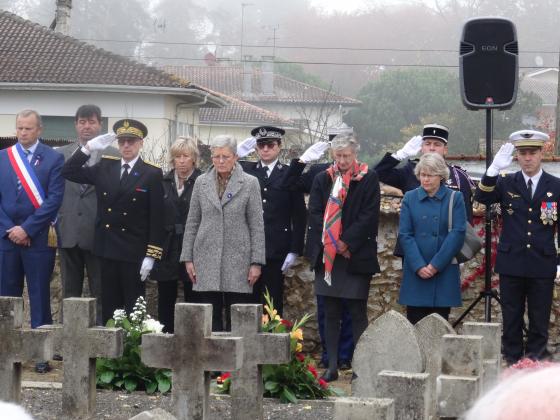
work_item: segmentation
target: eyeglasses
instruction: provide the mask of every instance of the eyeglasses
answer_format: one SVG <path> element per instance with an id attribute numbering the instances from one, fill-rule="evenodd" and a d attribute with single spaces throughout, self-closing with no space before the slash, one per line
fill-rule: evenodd
<path id="1" fill-rule="evenodd" d="M 258 149 L 263 149 L 268 148 L 272 149 L 278 144 L 275 142 L 272 142 L 268 143 L 257 143 L 257 145 L 256 145 Z"/>
<path id="2" fill-rule="evenodd" d="M 430 179 L 439 177 L 439 175 L 432 174 L 420 173 L 419 176 L 421 178 L 426 178 Z"/>
<path id="3" fill-rule="evenodd" d="M 217 156 L 212 156 L 211 159 L 215 161 L 226 162 L 234 157 L 233 156 L 233 155 L 226 156 L 224 155 L 215 155 Z"/>

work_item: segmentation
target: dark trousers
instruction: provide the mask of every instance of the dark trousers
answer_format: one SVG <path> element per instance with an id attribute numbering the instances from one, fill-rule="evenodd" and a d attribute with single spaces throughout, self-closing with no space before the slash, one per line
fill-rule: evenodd
<path id="1" fill-rule="evenodd" d="M 545 355 L 548 338 L 548 332 L 554 284 L 554 278 L 528 278 L 500 275 L 500 294 L 502 302 L 503 331 L 502 340 L 502 346 L 505 360 L 509 364 L 513 364 L 525 356 L 536 360 L 540 359 Z M 529 325 L 526 344 L 523 343 L 523 319 L 527 302 Z"/>
<path id="2" fill-rule="evenodd" d="M 101 287 L 101 270 L 99 257 L 93 255 L 90 251 L 82 249 L 77 246 L 70 248 L 59 248 L 59 254 L 61 277 L 64 298 L 77 297 L 82 297 L 85 273 L 87 273 L 90 296 L 96 298 L 96 323 L 101 326 L 102 320 Z M 61 313 L 63 317 L 62 308 Z"/>
<path id="3" fill-rule="evenodd" d="M 274 308 L 277 310 L 279 315 L 282 316 L 283 310 L 283 300 L 284 280 L 284 276 L 281 270 L 283 262 L 282 260 L 267 260 L 266 265 L 262 266 L 260 278 L 253 287 L 254 302 L 265 304 L 264 293 L 268 290 L 273 301 Z"/>
<path id="4" fill-rule="evenodd" d="M 145 296 L 145 284 L 141 281 L 139 272 L 141 263 L 134 263 L 101 258 L 102 294 L 102 322 L 104 326 L 108 320 L 113 317 L 113 314 L 116 309 L 125 309 L 128 315 L 131 313 L 138 297 Z"/>
<path id="5" fill-rule="evenodd" d="M 241 304 L 254 303 L 254 296 L 250 293 L 220 292 L 207 291 L 205 292 L 192 292 L 197 303 L 207 303 L 212 304 L 212 331 L 231 331 L 231 318 L 230 307 L 234 304 Z"/>
<path id="6" fill-rule="evenodd" d="M 352 360 L 354 348 L 354 343 L 352 333 L 352 322 L 346 299 L 342 299 L 342 303 L 343 307 L 340 321 L 341 325 L 340 329 L 340 333 L 338 341 L 338 359 L 339 363 L 344 362 L 349 362 Z M 317 309 L 318 325 L 322 348 L 321 362 L 324 366 L 328 366 L 328 358 L 325 337 L 325 319 L 324 296 L 320 295 L 317 295 Z"/>
<path id="7" fill-rule="evenodd" d="M 325 318 L 325 337 L 328 359 L 328 366 L 329 370 L 336 370 L 338 367 L 338 346 L 340 334 L 340 329 L 341 325 L 340 321 L 343 309 L 343 298 L 324 296 Z M 352 321 L 352 331 L 354 342 L 357 343 L 360 337 L 367 327 L 368 323 L 367 312 L 367 299 L 345 299 Z"/>
<path id="8" fill-rule="evenodd" d="M 184 286 L 184 302 L 196 303 L 192 291 L 192 284 L 190 280 L 188 280 L 186 271 L 180 273 L 180 277 L 179 281 L 173 280 L 165 281 L 158 281 L 158 320 L 164 325 L 163 332 L 168 333 L 174 333 L 174 312 L 178 289 L 178 282 L 182 282 Z"/>
<path id="9" fill-rule="evenodd" d="M 449 307 L 427 307 L 407 306 L 406 311 L 407 318 L 410 323 L 414 325 L 415 324 L 425 317 L 433 313 L 439 314 L 441 316 L 446 320 L 448 320 L 451 308 Z"/>
<path id="10" fill-rule="evenodd" d="M 24 276 L 26 280 L 30 304 L 31 328 L 52 324 L 52 319 L 50 303 L 50 281 L 54 267 L 55 255 L 55 249 L 37 250 L 18 246 L 11 250 L 0 250 L 0 296 L 22 297 L 24 286 Z"/>

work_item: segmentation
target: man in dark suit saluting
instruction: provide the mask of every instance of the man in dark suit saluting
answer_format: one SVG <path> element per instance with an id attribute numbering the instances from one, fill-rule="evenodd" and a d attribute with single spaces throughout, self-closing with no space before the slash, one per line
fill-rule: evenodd
<path id="1" fill-rule="evenodd" d="M 115 133 L 99 136 L 89 141 L 75 153 L 64 165 L 62 173 L 66 179 L 77 183 L 95 185 L 97 198 L 97 215 L 95 229 L 94 254 L 101 258 L 102 293 L 102 302 L 103 324 L 112 317 L 115 309 L 123 308 L 130 313 L 137 298 L 145 293 L 144 280 L 148 277 L 155 259 L 161 259 L 162 249 L 163 222 L 162 218 L 163 206 L 162 169 L 142 160 L 139 154 L 148 130 L 140 121 L 125 119 L 116 122 L 113 127 Z M 116 137 L 122 158 L 103 156 L 99 163 L 92 166 L 84 166 L 93 151 L 106 149 Z"/>

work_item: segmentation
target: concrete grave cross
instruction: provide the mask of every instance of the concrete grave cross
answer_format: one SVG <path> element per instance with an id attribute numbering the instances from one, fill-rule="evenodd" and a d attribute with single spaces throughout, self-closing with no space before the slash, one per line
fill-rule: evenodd
<path id="1" fill-rule="evenodd" d="M 62 354 L 64 362 L 64 368 L 62 408 L 64 414 L 72 417 L 88 416 L 94 413 L 96 401 L 96 357 L 116 358 L 122 356 L 124 332 L 121 328 L 96 327 L 96 298 L 68 298 L 63 300 L 64 326 L 45 326 L 40 328 L 52 329 L 54 333 L 55 349 Z"/>
<path id="2" fill-rule="evenodd" d="M 243 357 L 243 343 L 241 337 L 213 336 L 211 331 L 212 319 L 212 304 L 195 304 L 177 303 L 175 307 L 175 321 L 174 328 L 175 334 L 146 334 L 142 336 L 141 357 L 143 362 L 149 366 L 173 369 L 172 397 L 175 415 L 180 420 L 202 420 L 207 418 L 209 412 L 208 407 L 210 380 L 210 371 L 234 371 L 242 367 Z"/>
<path id="3" fill-rule="evenodd" d="M 250 304 L 237 304 L 231 306 L 231 321 L 232 327 L 231 336 L 243 337 L 244 349 L 243 366 L 232 374 L 232 386 L 231 390 L 232 404 L 232 419 L 250 419 L 255 420 L 263 418 L 263 393 L 262 364 L 277 364 L 288 363 L 291 359 L 289 334 L 261 333 L 262 315 L 262 305 Z"/>
<path id="4" fill-rule="evenodd" d="M 33 329 L 22 329 L 23 319 L 23 299 L 19 297 L 0 297 L 0 401 L 8 401 L 19 402 L 21 394 L 21 376 L 22 362 L 29 360 L 49 360 L 52 356 L 52 341 L 50 332 Z"/>

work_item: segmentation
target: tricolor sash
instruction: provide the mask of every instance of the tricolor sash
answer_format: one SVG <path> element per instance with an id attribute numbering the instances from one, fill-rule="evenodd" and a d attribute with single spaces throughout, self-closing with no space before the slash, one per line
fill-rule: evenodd
<path id="1" fill-rule="evenodd" d="M 21 144 L 17 143 L 6 150 L 12 167 L 29 199 L 35 208 L 39 208 L 43 203 L 45 198 L 45 194 L 37 177 L 29 162 Z"/>

